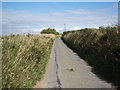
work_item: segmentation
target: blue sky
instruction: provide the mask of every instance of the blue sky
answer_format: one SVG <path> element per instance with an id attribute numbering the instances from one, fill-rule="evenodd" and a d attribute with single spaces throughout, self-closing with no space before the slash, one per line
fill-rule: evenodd
<path id="1" fill-rule="evenodd" d="M 18 33 L 32 33 L 36 34 L 40 32 L 42 29 L 47 28 L 49 27 L 54 28 L 59 32 L 63 32 L 64 31 L 63 26 L 65 22 L 67 26 L 67 30 L 74 30 L 87 27 L 95 27 L 104 26 L 117 23 L 118 13 L 118 3 L 116 2 L 4 2 L 2 3 L 3 17 L 3 34 L 8 34 L 13 33 L 17 34 Z"/>
<path id="2" fill-rule="evenodd" d="M 21 3 L 23 2 L 18 3 L 20 2 L 13 3 L 13 2 L 11 3 L 7 2 L 9 3 L 5 2 L 7 3 L 3 3 L 3 9 L 19 10 L 23 10 L 28 11 L 35 13 L 42 13 L 52 11 L 56 11 L 54 12 L 58 11 L 62 12 L 60 11 L 70 10 L 68 9 L 72 10 L 80 8 L 85 9 L 92 10 L 96 10 L 108 8 L 110 8 L 116 3 L 110 2 L 95 2 L 97 3 L 89 2 L 79 2 L 81 3 L 76 2 L 72 3 L 74 2 L 68 2 L 70 3 L 66 2 L 67 3 L 63 2 L 58 2 L 60 3 L 56 2 L 52 2 L 48 3 L 50 2 L 44 2 L 46 3 L 42 2 L 41 3 L 35 2 L 33 2 L 29 3 L 31 2 L 24 3 L 26 2 Z"/>
<path id="3" fill-rule="evenodd" d="M 119 2 L 119 0 L 2 0 L 2 2 Z"/>

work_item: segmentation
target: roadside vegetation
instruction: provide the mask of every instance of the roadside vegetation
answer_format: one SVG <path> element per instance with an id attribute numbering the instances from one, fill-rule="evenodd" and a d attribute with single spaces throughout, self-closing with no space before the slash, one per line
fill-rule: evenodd
<path id="1" fill-rule="evenodd" d="M 82 58 L 92 66 L 100 73 L 110 81 L 108 82 L 112 82 L 117 85 L 120 90 L 120 29 L 118 29 L 118 26 L 110 26 L 108 27 L 99 27 L 99 29 L 89 28 L 87 28 L 75 31 L 70 31 L 64 32 L 62 38 L 63 40 L 67 45 L 68 46 Z"/>
<path id="2" fill-rule="evenodd" d="M 56 37 L 56 35 L 42 36 L 44 35 L 33 35 L 27 34 L 29 35 L 11 35 L 3 37 L 2 38 L 3 41 L 2 46 L 2 69 L 3 77 L 2 75 L 3 88 L 31 88 L 35 85 L 37 81 L 41 79 L 43 74 L 44 74 L 46 65 L 48 61 L 50 54 L 51 49 L 53 44 L 53 42 Z"/>
<path id="3" fill-rule="evenodd" d="M 59 35 L 59 34 L 55 29 L 49 28 L 47 29 L 45 29 L 41 31 L 41 34 L 52 34 Z"/>

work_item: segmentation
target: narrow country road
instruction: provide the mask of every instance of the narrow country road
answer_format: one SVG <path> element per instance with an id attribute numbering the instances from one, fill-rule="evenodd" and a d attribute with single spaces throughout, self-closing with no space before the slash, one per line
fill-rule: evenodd
<path id="1" fill-rule="evenodd" d="M 60 38 L 59 38 L 55 40 L 51 53 L 50 59 L 47 66 L 46 71 L 46 72 L 43 79 L 39 82 L 37 84 L 35 87 L 36 88 L 111 88 L 111 85 L 109 84 L 97 77 L 97 75 L 92 72 L 92 68 L 88 65 L 77 55 L 70 49 L 66 46 Z"/>

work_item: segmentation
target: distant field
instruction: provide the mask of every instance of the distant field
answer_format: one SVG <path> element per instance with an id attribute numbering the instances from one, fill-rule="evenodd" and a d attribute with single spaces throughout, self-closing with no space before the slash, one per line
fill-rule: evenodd
<path id="1" fill-rule="evenodd" d="M 55 35 L 20 35 L 11 35 L 2 38 L 3 42 L 2 49 L 2 60 L 3 78 L 2 76 L 3 84 L 3 88 L 30 88 L 34 86 L 32 85 L 35 85 L 37 81 L 41 79 L 45 71 L 45 67 L 48 61 L 50 54 L 51 49 L 53 44 L 53 42 L 56 37 Z"/>
<path id="2" fill-rule="evenodd" d="M 120 89 L 120 31 L 117 26 L 112 26 L 114 27 L 101 27 L 98 29 L 89 28 L 83 29 L 76 31 L 72 31 L 64 32 L 62 38 L 65 43 L 74 51 L 82 58 L 91 65 L 95 68 L 107 78 L 108 78 L 110 82 L 113 82 L 119 86 Z"/>

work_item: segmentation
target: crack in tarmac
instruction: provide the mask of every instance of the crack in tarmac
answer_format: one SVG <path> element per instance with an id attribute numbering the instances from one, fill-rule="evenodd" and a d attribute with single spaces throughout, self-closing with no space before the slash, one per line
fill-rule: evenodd
<path id="1" fill-rule="evenodd" d="M 57 84 L 58 84 L 57 88 L 61 88 L 61 84 L 60 79 L 58 73 L 58 68 L 57 57 L 56 48 L 54 52 L 55 52 L 55 58 L 56 68 L 57 66 L 56 72 Z"/>

